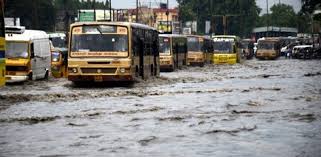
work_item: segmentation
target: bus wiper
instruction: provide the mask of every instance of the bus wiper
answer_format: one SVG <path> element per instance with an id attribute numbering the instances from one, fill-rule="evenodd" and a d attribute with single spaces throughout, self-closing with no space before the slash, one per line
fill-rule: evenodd
<path id="1" fill-rule="evenodd" d="M 98 25 L 97 29 L 101 35 L 103 34 L 102 31 Z"/>

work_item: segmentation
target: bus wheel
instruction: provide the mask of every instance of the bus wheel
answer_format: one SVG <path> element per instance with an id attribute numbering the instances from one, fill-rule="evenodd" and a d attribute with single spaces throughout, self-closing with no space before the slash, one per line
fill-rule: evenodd
<path id="1" fill-rule="evenodd" d="M 138 77 L 139 77 L 139 70 L 138 66 L 136 66 L 135 71 L 135 76 Z"/>
<path id="2" fill-rule="evenodd" d="M 48 80 L 49 76 L 49 74 L 48 70 L 47 70 L 44 77 L 44 80 Z"/>
<path id="3" fill-rule="evenodd" d="M 28 80 L 33 80 L 33 76 L 32 72 L 28 74 Z"/>

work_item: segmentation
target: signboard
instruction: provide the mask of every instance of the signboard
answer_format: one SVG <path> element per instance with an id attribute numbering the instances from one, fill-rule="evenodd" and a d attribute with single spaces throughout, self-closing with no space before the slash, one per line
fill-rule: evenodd
<path id="1" fill-rule="evenodd" d="M 5 25 L 8 26 L 20 26 L 20 18 L 4 18 L 5 22 Z"/>
<path id="2" fill-rule="evenodd" d="M 195 32 L 197 32 L 197 22 L 195 21 L 187 21 L 185 24 L 186 27 L 191 28 L 192 33 Z"/>
<path id="3" fill-rule="evenodd" d="M 94 11 L 92 10 L 83 10 L 79 11 L 79 21 L 82 22 L 91 21 L 95 21 L 94 17 L 95 17 Z"/>
<path id="4" fill-rule="evenodd" d="M 112 20 L 110 20 L 110 10 L 95 10 L 95 13 L 94 10 L 79 10 L 78 17 L 79 18 L 79 22 L 97 21 L 112 21 L 113 19 L 113 12 L 111 13 L 112 15 Z M 96 20 L 95 17 L 95 15 L 96 16 Z M 96 15 L 95 14 L 96 12 Z"/>
<path id="5" fill-rule="evenodd" d="M 165 21 L 159 21 L 157 29 L 160 33 L 172 33 L 172 21 L 167 21 L 169 22 Z"/>
<path id="6" fill-rule="evenodd" d="M 190 28 L 185 27 L 184 29 L 183 27 L 183 34 L 186 35 L 191 35 L 192 31 L 192 29 Z"/>

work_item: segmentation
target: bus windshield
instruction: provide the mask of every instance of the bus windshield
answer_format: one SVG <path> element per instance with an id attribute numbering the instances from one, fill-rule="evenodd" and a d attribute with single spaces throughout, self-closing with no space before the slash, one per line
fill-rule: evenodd
<path id="1" fill-rule="evenodd" d="M 200 42 L 198 38 L 194 37 L 188 37 L 188 51 L 191 51 L 200 52 L 202 47 L 202 42 Z"/>
<path id="2" fill-rule="evenodd" d="M 233 49 L 232 42 L 220 41 L 219 42 L 215 41 L 214 44 L 214 52 L 221 53 L 233 53 Z"/>
<path id="3" fill-rule="evenodd" d="M 241 44 L 241 48 L 246 49 L 250 48 L 249 47 L 250 41 L 242 41 Z"/>
<path id="4" fill-rule="evenodd" d="M 26 42 L 15 42 L 7 41 L 6 44 L 6 54 L 5 52 L 6 58 L 27 58 L 29 54 L 28 53 L 28 43 Z"/>
<path id="5" fill-rule="evenodd" d="M 76 52 L 109 52 L 128 52 L 128 36 L 126 35 L 112 34 L 78 34 L 72 36 L 71 47 L 71 51 Z"/>
<path id="6" fill-rule="evenodd" d="M 159 43 L 159 53 L 162 54 L 166 55 L 170 55 L 170 42 L 169 40 L 171 39 L 167 38 L 160 38 Z"/>
<path id="7" fill-rule="evenodd" d="M 272 42 L 259 42 L 258 45 L 258 49 L 273 50 L 274 49 L 274 45 L 276 45 Z"/>

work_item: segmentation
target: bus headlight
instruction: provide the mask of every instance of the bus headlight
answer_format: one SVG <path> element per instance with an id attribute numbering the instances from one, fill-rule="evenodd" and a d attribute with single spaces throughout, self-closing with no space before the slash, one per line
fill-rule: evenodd
<path id="1" fill-rule="evenodd" d="M 78 72 L 77 68 L 73 68 L 72 70 L 75 74 L 76 73 Z"/>
<path id="2" fill-rule="evenodd" d="M 127 72 L 126 71 L 126 69 L 124 68 L 120 68 L 120 72 L 123 73 Z"/>
<path id="3" fill-rule="evenodd" d="M 77 68 L 68 68 L 68 72 L 71 73 L 77 73 L 78 72 Z"/>

